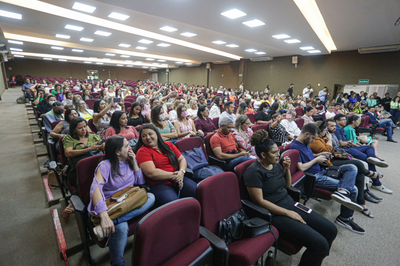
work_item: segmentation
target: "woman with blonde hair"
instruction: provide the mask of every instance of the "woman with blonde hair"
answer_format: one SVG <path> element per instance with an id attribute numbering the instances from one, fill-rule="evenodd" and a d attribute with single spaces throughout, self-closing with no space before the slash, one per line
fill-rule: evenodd
<path id="1" fill-rule="evenodd" d="M 189 114 L 191 119 L 194 120 L 198 118 L 197 114 L 198 110 L 197 99 L 192 99 L 191 101 L 190 99 L 189 105 L 189 109 L 187 111 Z"/>

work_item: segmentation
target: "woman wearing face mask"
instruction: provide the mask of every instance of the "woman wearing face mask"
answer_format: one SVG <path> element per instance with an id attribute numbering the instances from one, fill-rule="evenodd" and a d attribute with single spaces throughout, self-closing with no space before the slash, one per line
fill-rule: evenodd
<path id="1" fill-rule="evenodd" d="M 83 100 L 79 100 L 77 103 L 78 110 L 79 116 L 83 118 L 87 121 L 93 118 L 93 110 L 89 109 L 86 104 Z"/>
<path id="2" fill-rule="evenodd" d="M 176 142 L 177 138 L 178 138 L 178 134 L 175 128 L 169 120 L 165 120 L 165 112 L 162 106 L 157 106 L 152 108 L 151 115 L 151 123 L 157 128 L 160 133 L 163 140 L 165 141 Z"/>
<path id="3" fill-rule="evenodd" d="M 271 122 L 272 118 L 271 117 L 267 112 L 268 112 L 269 106 L 267 102 L 263 102 L 260 106 L 256 115 L 256 120 L 258 124 L 266 124 L 270 122 Z"/>
<path id="4" fill-rule="evenodd" d="M 204 136 L 204 134 L 201 130 L 198 132 L 197 131 L 194 124 L 193 120 L 189 118 L 189 114 L 186 110 L 186 106 L 182 105 L 177 108 L 177 119 L 174 124 L 174 125 L 178 132 L 178 137 L 179 139 L 188 138 L 191 136 L 195 136 L 197 133 L 201 136 Z"/>

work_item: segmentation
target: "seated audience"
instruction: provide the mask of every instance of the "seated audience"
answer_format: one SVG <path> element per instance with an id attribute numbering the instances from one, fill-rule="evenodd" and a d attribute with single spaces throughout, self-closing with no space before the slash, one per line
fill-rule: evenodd
<path id="1" fill-rule="evenodd" d="M 399 123 L 400 121 L 400 97 L 398 96 L 397 96 L 393 98 L 393 99 L 390 103 L 390 113 L 394 118 L 397 123 Z"/>
<path id="2" fill-rule="evenodd" d="M 46 92 L 42 89 L 38 89 L 36 93 L 36 96 L 35 96 L 33 104 L 37 106 L 41 101 L 43 101 L 45 93 Z"/>
<path id="3" fill-rule="evenodd" d="M 106 101 L 103 99 L 98 99 L 94 102 L 93 111 L 93 123 L 97 130 L 97 135 L 98 135 L 102 138 L 104 137 L 105 131 L 110 125 L 110 121 L 112 114 L 110 111 L 113 103 L 113 99 L 111 100 L 111 104 L 107 105 Z"/>
<path id="4" fill-rule="evenodd" d="M 329 119 L 333 118 L 336 114 L 334 112 L 334 105 L 330 104 L 332 105 L 329 105 L 326 112 L 325 113 L 325 119 Z"/>
<path id="5" fill-rule="evenodd" d="M 142 108 L 140 104 L 137 102 L 136 102 L 132 104 L 128 118 L 128 125 L 135 127 L 135 129 L 139 131 L 144 123 L 149 123 L 147 119 L 143 116 L 141 112 Z"/>
<path id="6" fill-rule="evenodd" d="M 83 95 L 82 93 L 82 98 L 85 102 L 87 99 L 93 99 L 93 97 L 94 96 L 90 95 L 91 91 L 90 89 L 85 89 L 82 91 Z"/>
<path id="7" fill-rule="evenodd" d="M 217 130 L 213 122 L 209 117 L 209 113 L 208 108 L 207 106 L 200 106 L 197 113 L 198 119 L 194 120 L 195 124 L 196 130 L 200 131 L 200 130 L 205 134 L 216 132 Z"/>
<path id="8" fill-rule="evenodd" d="M 64 100 L 63 98 L 62 102 L 65 108 L 70 108 L 68 107 L 72 106 L 73 102 L 73 96 L 74 96 L 72 92 L 70 91 L 66 91 L 64 96 Z"/>
<path id="9" fill-rule="evenodd" d="M 211 106 L 210 113 L 209 115 L 210 119 L 213 119 L 217 117 L 220 117 L 223 110 L 222 105 L 223 101 L 221 97 L 217 96 L 218 97 L 215 97 L 213 102 Z"/>
<path id="10" fill-rule="evenodd" d="M 298 127 L 295 121 L 296 117 L 296 112 L 293 110 L 292 110 L 285 114 L 283 114 L 283 118 L 280 124 L 281 124 L 290 135 L 293 138 L 295 138 L 300 135 L 301 130 Z"/>
<path id="11" fill-rule="evenodd" d="M 210 144 L 213 151 L 215 155 L 218 159 L 223 160 L 227 162 L 227 171 L 234 171 L 235 166 L 243 162 L 251 159 L 249 153 L 243 148 L 241 148 L 233 135 L 231 131 L 234 130 L 235 125 L 233 121 L 229 117 L 225 117 L 220 120 L 220 127 L 218 131 L 211 137 Z"/>
<path id="12" fill-rule="evenodd" d="M 162 106 L 157 106 L 152 108 L 151 115 L 151 124 L 153 124 L 159 132 L 161 136 L 164 141 L 176 142 L 177 138 L 178 138 L 178 134 L 175 128 L 171 122 L 169 121 L 171 120 L 165 120 L 165 112 Z"/>
<path id="13" fill-rule="evenodd" d="M 229 101 L 225 103 L 224 108 L 225 110 L 221 115 L 219 119 L 218 125 L 220 126 L 220 122 L 224 117 L 228 117 L 229 118 L 235 123 L 236 119 L 236 117 L 234 113 L 234 106 L 232 102 Z"/>
<path id="14" fill-rule="evenodd" d="M 203 138 L 204 134 L 201 130 L 197 131 L 193 120 L 189 118 L 190 116 L 186 109 L 185 105 L 180 105 L 177 109 L 177 119 L 174 124 L 174 125 L 177 130 L 179 139 L 188 138 L 192 136 L 196 136 L 197 134 Z"/>
<path id="15" fill-rule="evenodd" d="M 295 207 L 295 201 L 288 195 L 287 191 L 291 186 L 290 164 L 295 162 L 291 162 L 289 157 L 284 157 L 283 168 L 279 163 L 279 150 L 276 144 L 268 138 L 268 132 L 261 130 L 254 133 L 251 139 L 251 143 L 255 148 L 258 158 L 244 173 L 244 183 L 248 191 L 253 202 L 271 212 L 273 216 L 272 223 L 279 231 L 280 236 L 284 236 L 286 239 L 291 240 L 307 248 L 301 258 L 299 265 L 303 266 L 314 265 L 321 265 L 324 258 L 329 255 L 330 248 L 337 234 L 337 228 L 328 220 L 314 211 L 309 214 Z"/>
<path id="16" fill-rule="evenodd" d="M 236 112 L 236 118 L 237 118 L 242 115 L 246 115 L 248 108 L 247 104 L 246 103 L 242 103 L 240 104 L 239 105 L 239 106 Z"/>
<path id="17" fill-rule="evenodd" d="M 78 102 L 77 100 L 77 105 L 75 105 L 79 108 L 77 108 L 79 116 L 83 118 L 87 121 L 93 118 L 93 110 L 89 109 L 85 102 L 86 101 L 80 100 Z"/>
<path id="18" fill-rule="evenodd" d="M 240 115 L 236 120 L 235 126 L 235 130 L 232 132 L 239 146 L 251 154 L 251 155 L 255 155 L 254 150 L 250 142 L 250 139 L 253 134 L 253 130 L 251 128 L 251 123 L 247 115 Z"/>
<path id="19" fill-rule="evenodd" d="M 43 117 L 43 122 L 45 126 L 47 134 L 49 134 L 52 130 L 51 124 L 55 121 L 62 120 L 64 119 L 64 114 L 63 116 L 64 110 L 64 108 L 61 102 L 55 102 L 51 111 L 47 112 Z M 49 136 L 44 136 L 47 137 Z"/>
<path id="20" fill-rule="evenodd" d="M 269 106 L 270 105 L 266 102 L 262 102 L 259 108 L 255 118 L 258 125 L 259 124 L 266 124 L 271 122 L 272 121 L 272 117 L 268 114 Z"/>
<path id="21" fill-rule="evenodd" d="M 145 176 L 146 183 L 150 186 L 150 190 L 155 196 L 157 207 L 182 197 L 196 197 L 196 193 L 197 187 L 194 181 L 184 176 L 186 172 L 187 162 L 175 145 L 169 142 L 164 142 L 159 130 L 152 124 L 145 124 L 141 131 L 139 140 L 134 150 L 136 154 L 137 161 Z"/>
<path id="22" fill-rule="evenodd" d="M 189 114 L 191 119 L 195 121 L 198 117 L 197 115 L 198 109 L 198 107 L 197 100 L 193 99 L 191 101 L 190 99 L 189 105 L 189 109 L 187 111 Z"/>
<path id="23" fill-rule="evenodd" d="M 115 193 L 124 189 L 129 186 L 143 185 L 145 181 L 137 162 L 136 156 L 129 145 L 128 141 L 122 136 L 112 136 L 106 141 L 105 148 L 105 155 L 97 167 L 90 190 L 90 202 L 88 206 L 88 212 L 93 216 L 95 215 L 100 217 L 101 223 L 94 228 L 94 233 L 100 240 L 105 237 L 109 237 L 108 243 L 110 255 L 111 265 L 125 265 L 124 256 L 124 251 L 126 246 L 129 228 L 128 221 L 143 214 L 154 205 L 155 199 L 153 194 L 147 193 L 148 200 L 144 205 L 139 208 L 133 209 L 117 218 L 111 220 L 108 211 L 106 200 L 112 197 Z"/>
<path id="24" fill-rule="evenodd" d="M 106 129 L 105 134 L 105 138 L 107 138 L 114 135 L 120 135 L 124 136 L 132 147 L 137 143 L 139 136 L 139 134 L 137 130 L 132 126 L 127 126 L 128 122 L 127 115 L 122 111 L 116 111 L 112 114 L 110 122 L 110 127 Z"/>
<path id="25" fill-rule="evenodd" d="M 57 101 L 55 96 L 51 94 L 44 94 L 44 98 L 46 98 L 40 102 L 39 103 L 37 107 L 37 112 L 39 117 L 43 118 L 44 115 L 48 112 L 52 110 L 53 104 Z"/>
<path id="26" fill-rule="evenodd" d="M 78 95 L 74 95 L 73 98 L 71 107 L 75 109 L 79 110 L 77 102 L 83 99 L 82 98 L 81 96 L 77 94 Z"/>
<path id="27" fill-rule="evenodd" d="M 313 107 L 307 107 L 303 110 L 305 110 L 305 112 L 303 116 L 302 117 L 304 120 L 304 125 L 311 123 L 314 123 L 313 114 L 314 114 Z"/>
<path id="28" fill-rule="evenodd" d="M 327 160 L 326 156 L 322 155 L 315 156 L 310 148 L 309 143 L 313 142 L 318 137 L 319 129 L 314 123 L 309 123 L 304 126 L 299 137 L 290 144 L 290 149 L 296 149 L 300 154 L 298 163 L 298 167 L 300 171 L 313 173 L 316 177 L 315 186 L 318 188 L 334 191 L 331 198 L 341 204 L 340 215 L 336 218 L 335 222 L 353 232 L 364 235 L 365 231 L 355 223 L 352 217 L 354 210 L 362 211 L 364 208 L 355 202 L 358 192 L 357 187 L 355 187 L 355 181 L 357 173 L 357 167 L 353 165 L 349 164 L 339 166 L 342 176 L 340 180 L 329 177 L 325 175 L 325 170 L 322 170 L 319 164 L 323 163 Z"/>
<path id="29" fill-rule="evenodd" d="M 182 105 L 183 105 L 182 101 L 178 100 L 177 99 L 174 103 L 174 110 L 172 110 L 168 113 L 169 115 L 169 122 L 170 120 L 172 124 L 173 123 L 177 120 L 177 108 Z"/>
<path id="30" fill-rule="evenodd" d="M 278 143 L 278 145 L 281 145 L 294 139 L 286 130 L 284 126 L 280 124 L 282 120 L 282 115 L 277 113 L 275 113 L 272 117 L 273 122 L 271 123 L 269 127 L 269 132 L 270 130 L 272 140 Z"/>

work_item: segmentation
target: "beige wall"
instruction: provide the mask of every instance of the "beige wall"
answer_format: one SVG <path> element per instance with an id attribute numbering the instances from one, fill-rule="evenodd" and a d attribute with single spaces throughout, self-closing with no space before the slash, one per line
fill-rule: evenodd
<path id="1" fill-rule="evenodd" d="M 104 80 L 109 78 L 113 79 L 132 80 L 138 80 L 151 79 L 151 73 L 148 72 L 141 69 L 122 67 L 118 67 L 84 64 L 63 62 L 23 59 L 18 58 L 18 59 L 7 62 L 6 65 L 7 77 L 14 75 L 21 74 L 22 76 L 29 75 L 36 77 L 73 78 L 87 78 L 87 70 L 98 70 L 100 79 Z M 12 67 L 12 71 L 8 71 L 8 67 Z"/>
<path id="2" fill-rule="evenodd" d="M 180 66 L 179 68 L 175 69 L 170 69 L 169 76 L 169 81 L 170 83 L 177 82 L 182 83 L 186 83 L 189 85 L 195 84 L 196 85 L 206 85 L 207 83 L 207 70 L 204 63 L 198 67 L 192 67 Z"/>
<path id="3" fill-rule="evenodd" d="M 238 88 L 239 84 L 239 63 L 238 61 L 234 61 L 229 64 L 224 65 L 220 65 L 212 64 L 211 67 L 209 82 L 209 86 L 217 87 L 222 86 L 233 89 Z"/>

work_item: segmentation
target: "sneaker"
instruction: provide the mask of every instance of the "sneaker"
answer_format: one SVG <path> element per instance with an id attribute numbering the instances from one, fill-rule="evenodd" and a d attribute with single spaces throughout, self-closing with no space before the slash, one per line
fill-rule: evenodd
<path id="1" fill-rule="evenodd" d="M 96 237 L 98 240 L 99 241 L 103 240 L 104 239 L 104 235 L 102 229 L 100 225 L 97 226 L 93 228 L 93 232 Z"/>
<path id="2" fill-rule="evenodd" d="M 355 233 L 362 234 L 366 233 L 364 232 L 366 231 L 359 226 L 353 221 L 353 218 L 348 218 L 346 219 L 339 216 L 338 216 L 335 221 L 337 224 L 346 228 Z"/>
<path id="3" fill-rule="evenodd" d="M 352 210 L 357 211 L 362 211 L 364 208 L 360 205 L 354 202 L 349 198 L 347 194 L 336 191 L 331 195 L 331 197 L 332 199 L 338 202 L 342 205 Z"/>
<path id="4" fill-rule="evenodd" d="M 393 191 L 387 188 L 382 185 L 378 186 L 371 186 L 371 188 L 373 188 L 384 193 L 391 194 L 393 194 Z"/>
<path id="5" fill-rule="evenodd" d="M 383 168 L 387 168 L 388 166 L 388 164 L 382 161 L 377 158 L 373 157 L 368 157 L 367 160 L 367 162 Z"/>
<path id="6" fill-rule="evenodd" d="M 389 139 L 386 141 L 394 143 L 398 143 L 398 142 L 392 139 Z"/>

